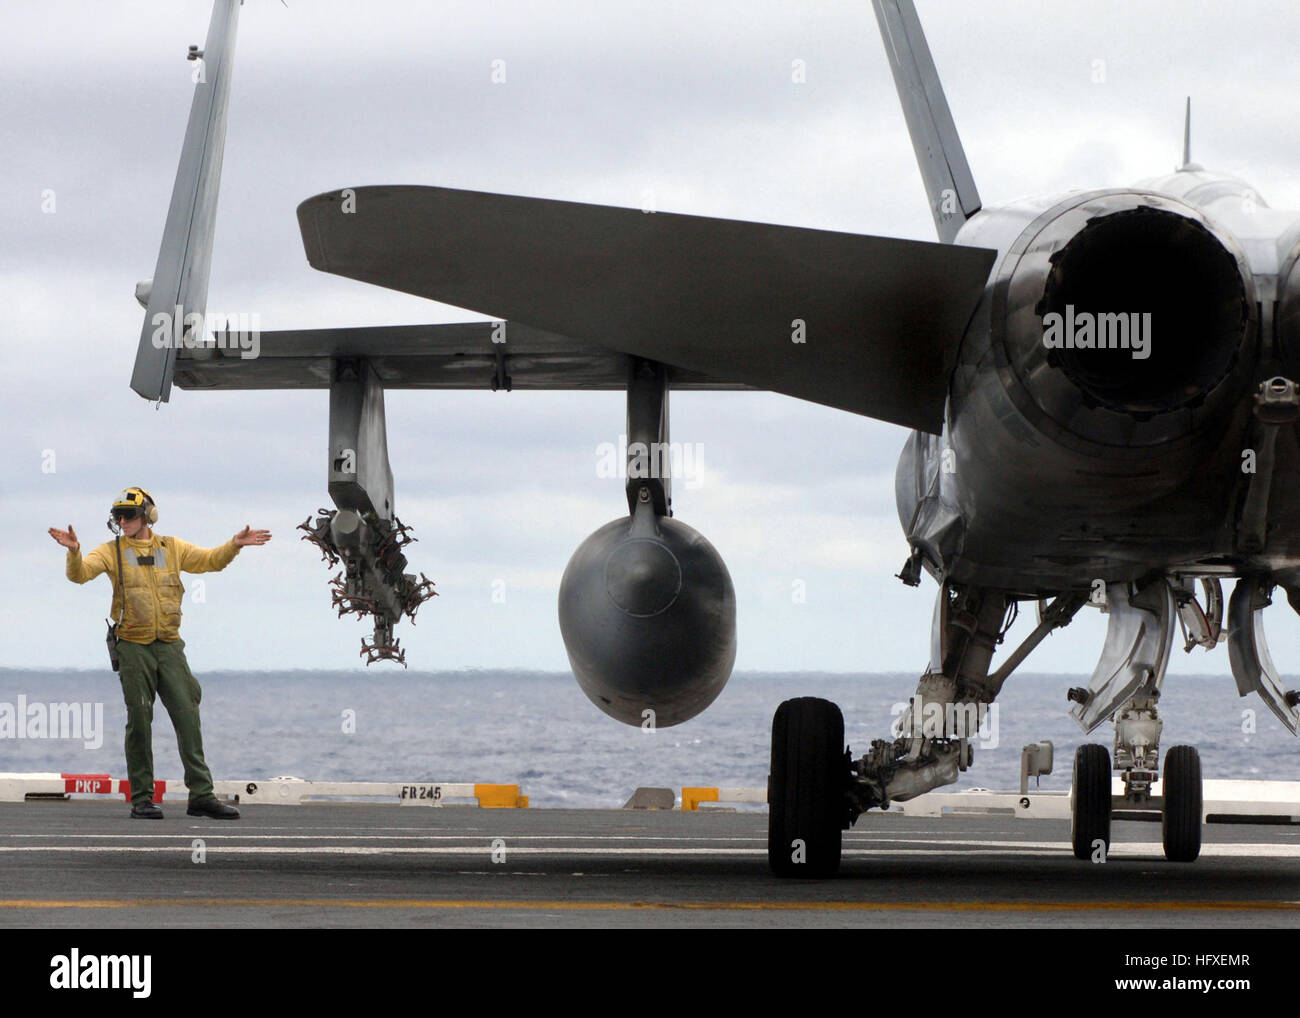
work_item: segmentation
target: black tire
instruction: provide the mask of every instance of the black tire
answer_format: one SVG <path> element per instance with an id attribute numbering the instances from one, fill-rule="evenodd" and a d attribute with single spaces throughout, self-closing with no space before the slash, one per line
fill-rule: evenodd
<path id="1" fill-rule="evenodd" d="M 849 773 L 845 758 L 843 716 L 837 705 L 823 699 L 807 697 L 784 701 L 775 712 L 772 733 L 771 771 L 769 777 L 769 863 L 774 873 L 783 877 L 825 878 L 836 875 L 840 864 L 842 835 L 848 816 L 846 797 Z"/>
<path id="2" fill-rule="evenodd" d="M 1073 852 L 1077 859 L 1088 860 L 1092 858 L 1096 841 L 1103 841 L 1107 855 L 1110 847 L 1111 823 L 1111 764 L 1109 752 L 1103 745 L 1085 744 L 1077 747 L 1074 759 L 1071 803 Z"/>
<path id="3" fill-rule="evenodd" d="M 1194 747 L 1182 745 L 1170 748 L 1165 755 L 1163 778 L 1164 806 L 1162 817 L 1162 839 L 1167 860 L 1175 862 L 1192 862 L 1198 858 L 1201 846 L 1203 802 L 1202 774 L 1198 751 Z"/>

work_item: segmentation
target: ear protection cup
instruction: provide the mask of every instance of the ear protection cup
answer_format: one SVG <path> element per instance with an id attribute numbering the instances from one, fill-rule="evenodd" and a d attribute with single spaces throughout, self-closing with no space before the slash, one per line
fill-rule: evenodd
<path id="1" fill-rule="evenodd" d="M 145 518 L 150 525 L 156 523 L 158 519 L 158 510 L 151 495 L 144 488 L 138 488 L 146 500 L 144 510 Z"/>

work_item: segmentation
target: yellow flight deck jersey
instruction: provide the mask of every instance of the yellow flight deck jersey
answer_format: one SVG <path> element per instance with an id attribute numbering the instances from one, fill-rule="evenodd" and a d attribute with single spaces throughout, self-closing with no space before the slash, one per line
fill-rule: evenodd
<path id="1" fill-rule="evenodd" d="M 105 572 L 115 581 L 110 620 L 118 620 L 124 592 L 126 599 L 125 616 L 117 631 L 119 638 L 138 644 L 147 644 L 156 640 L 171 642 L 178 639 L 184 589 L 179 572 L 200 573 L 222 570 L 240 552 L 233 539 L 214 549 L 199 548 L 177 538 L 161 536 L 155 532 L 150 540 L 120 538 L 124 583 L 118 584 L 116 551 L 113 542 L 102 543 L 83 558 L 79 550 L 67 550 L 66 576 L 73 582 L 84 583 Z"/>

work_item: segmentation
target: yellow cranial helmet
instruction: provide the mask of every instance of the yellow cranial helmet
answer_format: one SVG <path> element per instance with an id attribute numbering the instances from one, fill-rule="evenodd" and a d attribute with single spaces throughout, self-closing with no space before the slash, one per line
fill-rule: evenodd
<path id="1" fill-rule="evenodd" d="M 151 495 L 144 488 L 132 486 L 122 491 L 113 502 L 112 509 L 112 515 L 116 518 L 134 518 L 137 512 L 141 514 L 149 524 L 156 523 L 158 516 L 157 508 Z"/>

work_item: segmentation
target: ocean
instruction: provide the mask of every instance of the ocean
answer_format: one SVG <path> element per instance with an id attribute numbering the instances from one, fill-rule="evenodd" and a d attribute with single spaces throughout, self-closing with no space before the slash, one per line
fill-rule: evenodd
<path id="1" fill-rule="evenodd" d="M 695 720 L 650 732 L 620 724 L 594 708 L 567 673 L 512 671 L 423 672 L 375 669 L 370 671 L 196 671 L 204 691 L 201 710 L 207 763 L 217 779 L 262 779 L 279 776 L 342 781 L 496 782 L 517 784 L 535 807 L 620 807 L 638 786 L 765 786 L 772 713 L 783 698 L 818 695 L 841 704 L 848 742 L 858 756 L 873 739 L 886 738 L 896 708 L 914 692 L 916 675 L 737 672 L 717 701 Z M 1168 676 L 1160 706 L 1165 725 L 1161 751 L 1181 742 L 1199 747 L 1205 778 L 1300 779 L 1300 746 L 1256 697 L 1238 698 L 1231 676 Z M 1086 738 L 1068 715 L 1067 688 L 1086 683 L 1086 677 L 1024 673 L 1009 679 L 973 764 L 955 787 L 1018 789 L 1021 747 L 1047 738 L 1055 744 L 1055 771 L 1040 781 L 1043 789 L 1068 789 L 1074 748 L 1085 740 L 1112 744 L 1114 728 L 1107 722 Z M 122 742 L 125 712 L 116 675 L 108 671 L 0 669 L 0 704 L 82 702 L 103 703 L 102 746 L 89 749 L 79 740 L 0 737 L 0 772 L 126 773 Z M 179 780 L 181 769 L 170 723 L 160 702 L 154 709 L 155 777 Z"/>

